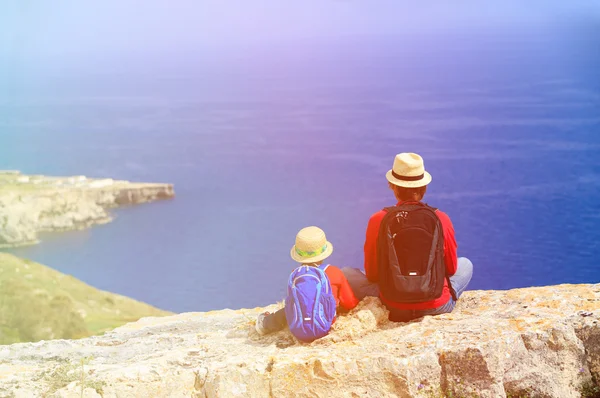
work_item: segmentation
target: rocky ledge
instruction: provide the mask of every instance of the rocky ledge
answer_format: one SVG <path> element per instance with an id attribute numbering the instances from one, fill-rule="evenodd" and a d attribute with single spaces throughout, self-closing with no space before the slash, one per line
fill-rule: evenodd
<path id="1" fill-rule="evenodd" d="M 600 284 L 590 285 L 565 285 L 498 291 L 467 291 L 452 314 L 424 318 L 408 323 L 392 323 L 387 320 L 387 312 L 377 298 L 366 298 L 349 314 L 339 317 L 329 335 L 310 344 L 298 343 L 287 330 L 260 337 L 253 329 L 255 315 L 266 309 L 230 310 L 183 314 L 160 318 L 144 318 L 99 336 L 78 340 L 59 340 L 0 347 L 0 395 L 19 397 L 55 396 L 60 397 L 416 397 L 578 397 L 597 390 L 600 377 Z"/>
<path id="2" fill-rule="evenodd" d="M 174 192 L 172 184 L 134 183 L 126 181 L 107 179 L 92 179 L 84 176 L 66 177 L 53 177 L 21 174 L 17 171 L 0 171 L 0 247 L 12 247 L 38 243 L 38 232 L 82 229 L 92 225 L 105 223 L 111 220 L 108 209 L 116 206 L 141 203 L 174 197 Z"/>

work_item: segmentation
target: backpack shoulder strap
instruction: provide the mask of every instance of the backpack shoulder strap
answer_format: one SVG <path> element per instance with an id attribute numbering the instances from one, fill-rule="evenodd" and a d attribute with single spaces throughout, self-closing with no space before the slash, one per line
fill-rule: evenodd
<path id="1" fill-rule="evenodd" d="M 329 265 L 328 263 L 323 269 L 321 266 L 313 267 L 314 271 L 319 277 L 320 280 L 326 280 L 328 281 L 329 279 L 326 273 L 324 268 L 328 267 Z"/>
<path id="2" fill-rule="evenodd" d="M 397 212 L 402 211 L 411 211 L 424 208 L 425 207 L 421 204 L 413 203 L 404 203 L 404 204 L 393 206 L 387 207 L 382 210 L 386 211 L 386 215 L 388 214 Z"/>
<path id="3" fill-rule="evenodd" d="M 293 269 L 290 274 L 290 278 L 295 274 L 301 269 L 301 267 L 297 267 Z"/>
<path id="4" fill-rule="evenodd" d="M 290 274 L 288 280 L 288 285 L 290 288 L 293 284 L 293 282 L 298 273 L 298 272 L 301 268 L 301 266 L 293 269 Z"/>
<path id="5" fill-rule="evenodd" d="M 439 209 L 428 205 L 427 203 L 423 203 L 425 207 L 426 207 L 435 212 Z"/>
<path id="6" fill-rule="evenodd" d="M 298 268 L 294 268 L 290 273 L 288 277 L 288 285 L 290 285 L 290 287 L 293 280 L 293 277 L 297 269 Z"/>
<path id="7" fill-rule="evenodd" d="M 446 277 L 448 288 L 452 297 L 455 302 L 458 301 L 457 293 L 456 292 L 451 283 L 450 277 L 447 274 Z M 432 207 L 425 203 L 424 203 L 426 207 L 433 211 L 434 213 L 437 212 L 438 208 Z M 440 227 L 441 225 L 441 221 L 439 221 L 440 223 Z M 443 239 L 443 234 L 442 237 Z"/>

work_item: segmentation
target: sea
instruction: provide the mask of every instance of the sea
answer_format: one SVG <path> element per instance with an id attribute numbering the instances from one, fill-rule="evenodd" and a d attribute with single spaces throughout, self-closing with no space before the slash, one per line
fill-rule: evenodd
<path id="1" fill-rule="evenodd" d="M 335 247 L 330 263 L 361 268 L 366 225 L 371 214 L 395 202 L 384 178 L 397 152 L 421 153 L 433 178 L 424 201 L 447 212 L 455 226 L 459 255 L 470 258 L 475 272 L 468 289 L 505 289 L 558 284 L 600 282 L 600 33 L 597 25 L 559 25 L 547 30 L 510 29 L 431 33 L 415 36 L 342 37 L 212 47 L 164 53 L 75 56 L 45 60 L 5 60 L 0 97 L 0 168 L 47 175 L 78 175 L 175 184 L 175 199 L 114 210 L 114 222 L 82 231 L 41 234 L 41 244 L 7 251 L 44 264 L 94 286 L 176 312 L 255 307 L 275 303 L 284 297 L 289 273 L 295 265 L 288 255 L 298 229 L 312 225 L 321 227 Z"/>

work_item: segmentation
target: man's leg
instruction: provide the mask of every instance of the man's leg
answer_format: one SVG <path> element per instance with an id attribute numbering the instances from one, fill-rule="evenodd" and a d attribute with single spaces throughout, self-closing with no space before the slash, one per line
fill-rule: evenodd
<path id="1" fill-rule="evenodd" d="M 451 297 L 448 302 L 440 307 L 436 308 L 423 310 L 419 310 L 415 311 L 415 317 L 421 317 L 427 315 L 438 315 L 452 312 L 456 304 L 456 303 Z"/>
<path id="2" fill-rule="evenodd" d="M 450 277 L 450 282 L 455 291 L 458 299 L 468 286 L 468 285 L 472 277 L 473 271 L 473 265 L 471 261 L 464 257 L 458 258 L 458 264 L 456 273 Z M 452 311 L 457 303 L 451 298 L 447 303 L 440 307 L 432 309 L 416 311 L 414 316 L 437 315 L 453 312 Z"/>
<path id="3" fill-rule="evenodd" d="M 342 269 L 342 271 L 345 276 L 357 299 L 361 301 L 364 297 L 369 296 L 379 297 L 379 287 L 377 283 L 370 282 L 362 271 L 356 268 L 347 267 Z"/>
<path id="4" fill-rule="evenodd" d="M 455 291 L 458 299 L 464 291 L 468 285 L 472 277 L 473 273 L 473 266 L 472 262 L 468 259 L 464 257 L 460 257 L 458 260 L 458 264 L 456 273 L 450 277 L 450 281 L 452 286 Z"/>

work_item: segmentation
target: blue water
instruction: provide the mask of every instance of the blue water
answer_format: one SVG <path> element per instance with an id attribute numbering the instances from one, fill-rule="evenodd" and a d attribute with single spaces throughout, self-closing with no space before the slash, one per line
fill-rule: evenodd
<path id="1" fill-rule="evenodd" d="M 174 200 L 117 210 L 114 223 L 78 232 L 43 235 L 41 245 L 10 251 L 43 263 L 93 285 L 178 312 L 267 305 L 283 297 L 287 277 L 294 265 L 288 255 L 298 229 L 312 224 L 322 227 L 335 246 L 332 264 L 361 267 L 364 235 L 369 215 L 394 201 L 384 177 L 398 151 L 420 152 L 433 179 L 425 201 L 448 212 L 455 226 L 460 255 L 469 257 L 475 266 L 472 289 L 503 289 L 547 284 L 600 282 L 600 50 L 596 27 L 558 27 L 554 33 L 506 32 L 421 38 L 417 46 L 409 40 L 382 38 L 362 41 L 348 38 L 335 43 L 308 42 L 285 46 L 136 58 L 66 61 L 23 69 L 8 62 L 4 93 L 0 94 L 0 167 L 45 174 L 88 176 L 175 183 L 177 196 Z"/>

